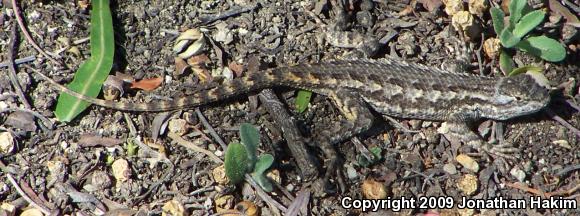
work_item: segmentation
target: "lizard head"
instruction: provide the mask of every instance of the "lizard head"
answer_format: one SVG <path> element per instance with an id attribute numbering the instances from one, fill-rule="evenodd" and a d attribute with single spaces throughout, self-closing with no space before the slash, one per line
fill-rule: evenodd
<path id="1" fill-rule="evenodd" d="M 520 116 L 534 113 L 542 109 L 547 106 L 550 100 L 550 95 L 548 91 L 549 86 L 546 78 L 542 74 L 536 73 L 533 74 L 530 73 L 526 74 L 522 74 L 510 77 L 506 77 L 499 79 L 495 87 L 494 99 L 493 104 L 496 109 L 494 110 L 494 114 L 486 117 L 498 120 L 504 120 Z"/>

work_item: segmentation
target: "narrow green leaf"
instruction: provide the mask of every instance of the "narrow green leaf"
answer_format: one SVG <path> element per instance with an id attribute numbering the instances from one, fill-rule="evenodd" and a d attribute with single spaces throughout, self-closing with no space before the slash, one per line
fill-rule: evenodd
<path id="1" fill-rule="evenodd" d="M 494 30 L 495 30 L 497 36 L 498 34 L 498 37 L 504 28 L 504 19 L 505 15 L 503 11 L 499 8 L 495 7 L 493 7 L 490 9 L 490 13 L 492 18 Z"/>
<path id="2" fill-rule="evenodd" d="M 81 94 L 91 97 L 95 97 L 99 94 L 101 87 L 112 67 L 114 51 L 114 36 L 111 12 L 109 6 L 109 0 L 92 0 L 90 36 L 91 57 L 81 65 L 75 74 L 73 81 L 67 87 Z M 57 118 L 61 121 L 69 121 L 73 119 L 80 113 L 86 109 L 91 104 L 67 94 L 61 94 L 58 99 L 55 113 Z"/>
<path id="3" fill-rule="evenodd" d="M 512 71 L 514 67 L 514 63 L 511 56 L 506 51 L 502 49 L 500 55 L 500 68 L 504 74 L 508 74 Z"/>
<path id="4" fill-rule="evenodd" d="M 240 136 L 242 144 L 244 145 L 247 151 L 248 156 L 249 160 L 248 166 L 248 170 L 253 170 L 257 159 L 257 150 L 260 140 L 259 132 L 256 128 L 256 127 L 252 125 L 247 123 L 244 123 L 240 125 Z"/>
<path id="5" fill-rule="evenodd" d="M 563 60 L 566 56 L 566 51 L 563 45 L 557 41 L 553 39 L 549 38 L 545 36 L 538 36 L 536 37 L 529 37 L 525 39 L 518 43 L 516 47 L 524 51 L 548 61 L 553 62 L 558 62 Z"/>
<path id="6" fill-rule="evenodd" d="M 226 176 L 228 177 L 232 184 L 236 184 L 240 182 L 244 179 L 244 176 L 247 172 L 247 165 L 249 161 L 246 150 L 245 146 L 239 143 L 230 143 L 226 151 L 224 164 L 225 168 Z"/>
<path id="7" fill-rule="evenodd" d="M 536 10 L 534 11 L 529 13 L 524 16 L 515 26 L 513 33 L 514 36 L 519 38 L 523 38 L 526 34 L 532 30 L 542 22 L 545 16 L 545 12 L 540 10 Z"/>
<path id="8" fill-rule="evenodd" d="M 504 28 L 506 29 L 503 29 L 500 35 L 500 41 L 502 45 L 506 48 L 510 48 L 514 46 L 520 42 L 521 38 L 515 37 L 512 33 L 509 28 Z"/>
<path id="9" fill-rule="evenodd" d="M 296 110 L 300 113 L 304 112 L 307 108 L 310 101 L 311 100 L 312 92 L 304 90 L 299 90 L 296 99 L 295 104 L 296 106 Z"/>
<path id="10" fill-rule="evenodd" d="M 272 164 L 274 160 L 273 156 L 269 154 L 265 154 L 260 156 L 256 164 L 254 172 L 251 175 L 252 177 L 265 191 L 270 192 L 273 190 L 272 184 L 271 184 L 270 180 L 266 177 L 265 172 Z"/>
<path id="11" fill-rule="evenodd" d="M 516 24 L 521 18 L 524 14 L 527 3 L 526 0 L 511 0 L 509 6 L 510 15 L 509 19 L 510 23 L 511 26 L 515 26 Z"/>
<path id="12" fill-rule="evenodd" d="M 533 66 L 522 66 L 524 67 L 520 67 L 516 69 L 515 69 L 508 74 L 508 76 L 515 76 L 524 73 L 531 72 L 536 73 L 540 73 L 542 72 L 542 68 Z"/>

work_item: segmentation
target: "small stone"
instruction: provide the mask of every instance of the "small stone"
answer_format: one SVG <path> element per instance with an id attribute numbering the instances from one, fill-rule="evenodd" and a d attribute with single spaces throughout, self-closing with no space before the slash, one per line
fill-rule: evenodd
<path id="1" fill-rule="evenodd" d="M 229 179 L 227 178 L 224 165 L 220 165 L 212 170 L 212 175 L 214 179 L 216 182 L 217 183 L 221 185 L 225 185 L 229 184 Z"/>
<path id="2" fill-rule="evenodd" d="M 573 149 L 573 148 L 569 143 L 567 140 L 555 140 L 551 142 L 553 143 L 551 144 L 554 144 L 567 149 Z"/>
<path id="3" fill-rule="evenodd" d="M 478 180 L 476 176 L 471 174 L 467 174 L 463 176 L 462 177 L 458 182 L 457 185 L 458 189 L 462 191 L 465 195 L 471 195 L 475 193 L 477 191 L 478 187 Z"/>
<path id="4" fill-rule="evenodd" d="M 13 135 L 9 132 L 1 132 L 0 135 L 0 153 L 4 154 L 8 154 L 13 152 L 15 145 L 15 141 Z"/>
<path id="5" fill-rule="evenodd" d="M 463 1 L 461 0 L 443 0 L 443 4 L 445 5 L 445 11 L 448 15 L 452 16 L 461 11 L 463 11 Z"/>
<path id="6" fill-rule="evenodd" d="M 357 172 L 354 168 L 354 167 L 350 165 L 346 165 L 346 167 L 347 177 L 351 180 L 356 179 L 358 177 L 358 173 Z"/>
<path id="7" fill-rule="evenodd" d="M 500 44 L 500 40 L 496 38 L 489 38 L 485 40 L 483 46 L 484 52 L 489 58 L 494 59 L 499 55 L 501 46 Z"/>
<path id="8" fill-rule="evenodd" d="M 479 171 L 479 164 L 473 158 L 469 156 L 464 154 L 461 154 L 456 157 L 456 161 L 461 164 L 461 165 L 467 169 L 472 171 L 476 173 Z"/>
<path id="9" fill-rule="evenodd" d="M 185 208 L 183 204 L 175 200 L 171 200 L 167 202 L 166 202 L 162 208 L 162 216 L 184 216 L 185 214 Z"/>
<path id="10" fill-rule="evenodd" d="M 422 124 L 422 120 L 421 120 L 411 119 L 413 120 L 409 120 L 409 124 L 410 124 L 412 130 L 419 130 L 421 128 Z"/>
<path id="11" fill-rule="evenodd" d="M 487 0 L 469 0 L 468 3 L 469 12 L 474 15 L 481 17 L 485 14 L 484 13 L 488 11 L 487 9 L 488 7 Z"/>
<path id="12" fill-rule="evenodd" d="M 112 167 L 113 175 L 117 181 L 122 182 L 128 181 L 131 175 L 131 171 L 129 167 L 128 161 L 127 161 L 124 159 L 118 159 L 110 166 Z"/>
<path id="13" fill-rule="evenodd" d="M 510 170 L 510 174 L 514 177 L 520 182 L 524 182 L 526 175 L 524 171 L 516 167 L 514 167 Z"/>
<path id="14" fill-rule="evenodd" d="M 451 175 L 453 175 L 457 173 L 457 169 L 456 169 L 455 165 L 451 164 L 452 163 L 448 163 L 444 165 L 443 168 L 444 171 Z"/>
<path id="15" fill-rule="evenodd" d="M 101 190 L 108 188 L 112 185 L 111 179 L 107 172 L 98 170 L 94 172 L 93 173 L 91 177 L 91 183 L 96 189 Z"/>
<path id="16" fill-rule="evenodd" d="M 168 124 L 168 127 L 169 131 L 178 135 L 181 136 L 187 133 L 188 131 L 188 125 L 186 120 L 182 119 L 171 119 Z"/>

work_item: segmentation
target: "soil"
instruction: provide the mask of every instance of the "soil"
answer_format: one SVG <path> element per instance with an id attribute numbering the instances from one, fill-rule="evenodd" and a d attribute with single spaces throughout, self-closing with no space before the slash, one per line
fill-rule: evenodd
<path id="1" fill-rule="evenodd" d="M 58 122 L 53 112 L 59 92 L 32 72 L 37 69 L 60 83 L 69 83 L 76 69 L 90 56 L 89 37 L 90 7 L 86 1 L 35 1 L 19 2 L 26 27 L 40 48 L 54 55 L 66 68 L 59 67 L 38 53 L 20 31 L 18 47 L 14 52 L 15 59 L 33 56 L 36 60 L 17 65 L 17 76 L 30 107 L 25 106 L 10 82 L 8 67 L 1 66 L 0 87 L 0 122 L 1 142 L 13 142 L 13 150 L 0 152 L 1 167 L 0 200 L 21 212 L 30 207 L 45 210 L 54 214 L 80 214 L 158 215 L 164 212 L 179 212 L 181 207 L 187 215 L 214 215 L 221 209 L 236 209 L 249 214 L 245 200 L 259 209 L 261 215 L 283 215 L 285 211 L 273 205 L 273 200 L 301 215 L 381 215 L 385 214 L 498 215 L 580 215 L 579 209 L 540 209 L 527 207 L 523 209 L 458 209 L 461 198 L 488 200 L 495 198 L 528 200 L 532 197 L 557 197 L 580 202 L 580 148 L 577 135 L 553 119 L 547 111 L 504 122 L 482 121 L 476 128 L 487 141 L 502 140 L 521 149 L 514 159 L 469 156 L 479 168 L 461 165 L 457 156 L 466 149 L 436 132 L 442 123 L 413 120 L 380 121 L 359 137 L 363 147 L 347 140 L 336 147 L 344 161 L 341 168 L 347 188 L 319 197 L 313 184 L 302 181 L 297 163 L 289 152 L 281 130 L 254 93 L 202 107 L 200 111 L 211 127 L 206 126 L 193 108 L 168 113 L 126 112 L 92 106 L 71 122 Z M 410 61 L 447 69 L 457 65 L 454 60 L 463 47 L 469 47 L 467 72 L 502 77 L 497 57 L 491 58 L 478 49 L 484 40 L 495 36 L 489 12 L 475 18 L 482 31 L 473 39 L 457 34 L 442 6 L 429 9 L 438 0 L 394 1 L 349 0 L 344 6 L 344 14 L 339 13 L 337 1 L 243 0 L 205 1 L 132 1 L 111 2 L 116 44 L 114 65 L 111 74 L 120 73 L 135 79 L 164 78 L 162 85 L 151 91 L 125 89 L 119 100 L 137 103 L 147 103 L 194 94 L 210 82 L 218 86 L 221 80 L 245 76 L 254 60 L 267 68 L 340 59 L 398 57 Z M 180 145 L 183 141 L 170 137 L 168 130 L 185 130 L 182 138 L 224 159 L 225 150 L 211 133 L 213 129 L 226 144 L 240 139 L 238 130 L 241 123 L 251 123 L 259 128 L 261 137 L 260 154 L 269 153 L 275 156 L 273 168 L 274 192 L 257 195 L 260 189 L 244 183 L 233 186 L 221 183 L 215 175 L 222 165 L 199 151 Z M 553 86 L 580 78 L 577 29 L 564 28 L 564 19 L 547 9 L 547 20 L 532 34 L 543 34 L 565 43 L 568 56 L 561 63 L 549 63 L 518 51 L 512 53 L 518 66 L 531 65 L 541 67 Z M 296 90 L 276 89 L 278 96 L 299 123 L 301 131 L 307 136 L 320 125 L 330 124 L 340 117 L 334 105 L 323 96 L 314 95 L 307 110 L 301 114 L 294 109 Z M 378 193 L 383 189 L 390 199 L 406 199 L 424 197 L 433 201 L 453 199 L 455 204 L 452 209 L 436 206 L 396 209 L 389 205 L 375 212 L 344 208 L 341 203 L 345 197 L 371 199 L 364 190 Z M 205 58 L 204 68 L 182 73 L 176 67 L 176 54 L 172 49 L 179 34 L 189 29 L 199 29 L 209 39 L 198 60 Z M 12 31 L 17 24 L 8 0 L 1 3 L 0 62 L 7 62 Z M 578 113 L 564 101 L 555 99 L 548 108 L 576 128 L 580 125 Z M 379 160 L 369 165 L 363 163 L 361 149 L 380 150 Z M 578 88 L 567 84 L 571 89 L 569 99 L 578 99 Z M 325 159 L 317 148 L 311 148 L 321 164 Z M 55 126 L 48 125 L 38 116 L 48 118 Z M 538 2 L 534 8 L 548 7 Z M 565 31 L 572 31 L 574 36 L 564 35 Z M 333 178 L 331 186 L 340 185 Z M 0 212 L 10 212 L 3 205 Z"/>

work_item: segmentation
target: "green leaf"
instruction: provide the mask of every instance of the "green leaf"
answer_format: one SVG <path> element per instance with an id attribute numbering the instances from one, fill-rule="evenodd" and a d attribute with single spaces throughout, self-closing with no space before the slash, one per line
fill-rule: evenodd
<path id="1" fill-rule="evenodd" d="M 500 35 L 500 41 L 502 45 L 506 48 L 510 48 L 514 46 L 520 42 L 521 38 L 515 37 L 512 33 L 509 28 L 504 28 L 506 29 L 503 29 Z"/>
<path id="2" fill-rule="evenodd" d="M 508 74 L 512 71 L 515 66 L 511 56 L 507 52 L 507 51 L 502 49 L 500 55 L 500 68 L 504 74 Z"/>
<path id="3" fill-rule="evenodd" d="M 513 35 L 519 38 L 523 38 L 526 34 L 532 30 L 542 22 L 545 16 L 545 12 L 540 10 L 536 10 L 532 12 L 527 14 L 516 24 L 514 29 L 513 31 Z"/>
<path id="4" fill-rule="evenodd" d="M 361 155 L 359 155 L 357 160 L 359 165 L 364 166 L 362 167 L 367 167 L 376 163 L 383 159 L 382 158 L 381 154 L 383 150 L 379 147 L 375 147 L 377 146 L 370 148 L 369 150 L 373 156 L 373 157 L 370 161 L 365 157 L 364 157 Z"/>
<path id="5" fill-rule="evenodd" d="M 520 67 L 516 69 L 515 69 L 508 74 L 508 76 L 515 76 L 524 73 L 531 72 L 536 73 L 540 73 L 543 71 L 542 68 L 533 66 L 522 66 L 524 67 Z"/>
<path id="6" fill-rule="evenodd" d="M 252 125 L 247 123 L 244 123 L 240 125 L 240 136 L 242 144 L 244 145 L 247 151 L 249 161 L 248 166 L 248 170 L 253 170 L 257 159 L 257 147 L 260 141 L 259 131 L 257 130 L 255 126 Z"/>
<path id="7" fill-rule="evenodd" d="M 240 182 L 244 179 L 244 176 L 247 172 L 247 165 L 249 161 L 245 146 L 239 143 L 230 143 L 226 151 L 224 164 L 225 168 L 226 176 L 228 177 L 232 184 L 236 184 Z"/>
<path id="8" fill-rule="evenodd" d="M 509 19 L 510 23 L 511 26 L 515 26 L 516 24 L 521 18 L 524 15 L 526 6 L 527 6 L 527 0 L 511 0 L 509 6 L 510 15 Z"/>
<path id="9" fill-rule="evenodd" d="M 109 6 L 109 0 L 94 0 L 92 3 L 91 16 L 90 37 L 91 57 L 81 65 L 75 74 L 73 81 L 67 86 L 72 90 L 89 97 L 95 97 L 99 94 L 101 87 L 112 67 L 114 52 L 114 36 L 111 12 Z M 61 121 L 69 121 L 73 119 L 90 105 L 89 103 L 74 97 L 68 94 L 61 94 L 58 99 L 55 113 L 57 118 Z"/>
<path id="10" fill-rule="evenodd" d="M 562 44 L 555 40 L 544 36 L 538 36 L 536 37 L 529 37 L 525 39 L 518 43 L 516 47 L 524 51 L 548 61 L 553 62 L 558 62 L 563 60 L 566 56 L 566 51 Z"/>
<path id="11" fill-rule="evenodd" d="M 504 19 L 505 15 L 503 11 L 499 8 L 495 7 L 493 7 L 490 9 L 490 13 L 492 18 L 494 30 L 495 30 L 497 36 L 498 35 L 499 36 L 502 31 L 505 27 L 504 26 Z"/>
<path id="12" fill-rule="evenodd" d="M 258 174 L 262 174 L 268 169 L 269 169 L 272 164 L 273 164 L 274 158 L 272 155 L 268 154 L 262 154 L 258 159 L 258 160 L 255 165 L 254 173 Z"/>
<path id="13" fill-rule="evenodd" d="M 256 164 L 255 169 L 251 176 L 265 191 L 270 192 L 273 190 L 272 185 L 269 179 L 265 176 L 265 172 L 272 164 L 274 160 L 273 156 L 269 154 L 265 154 L 260 156 Z"/>
<path id="14" fill-rule="evenodd" d="M 125 146 L 127 153 L 128 156 L 135 156 L 137 153 L 138 145 L 136 144 L 135 143 L 133 139 L 128 139 Z"/>
<path id="15" fill-rule="evenodd" d="M 310 101 L 311 100 L 312 92 L 304 90 L 299 90 L 296 99 L 295 104 L 296 106 L 296 110 L 300 113 L 304 112 L 307 108 Z"/>

